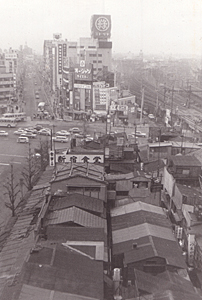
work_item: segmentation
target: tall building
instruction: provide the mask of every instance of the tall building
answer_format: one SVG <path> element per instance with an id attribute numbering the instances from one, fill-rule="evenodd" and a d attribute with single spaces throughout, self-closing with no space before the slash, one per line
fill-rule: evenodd
<path id="1" fill-rule="evenodd" d="M 111 74 L 112 74 L 112 43 L 109 39 L 111 34 L 111 17 L 108 15 L 93 15 L 91 19 L 91 37 L 80 38 L 78 42 L 70 42 L 66 40 L 62 40 L 61 34 L 53 34 L 53 40 L 44 40 L 44 80 L 49 87 L 51 92 L 55 93 L 55 96 L 57 104 L 64 107 L 69 110 L 83 111 L 85 112 L 94 109 L 94 102 L 93 82 L 102 81 L 109 77 L 110 85 L 107 81 L 107 86 L 104 85 L 105 88 L 109 86 L 114 86 Z M 102 98 L 102 109 L 106 110 L 106 97 Z M 98 101 L 99 102 L 101 98 L 97 97 Z"/>
<path id="2" fill-rule="evenodd" d="M 7 53 L 2 53 L 0 56 L 0 104 L 1 112 L 10 111 L 12 110 L 12 105 L 13 101 L 16 101 L 16 93 L 17 89 L 16 84 L 17 68 L 17 64 L 18 58 L 17 54 L 14 50 L 10 49 Z"/>
<path id="3" fill-rule="evenodd" d="M 67 67 L 72 66 L 77 62 L 77 43 L 75 42 L 69 42 L 66 40 L 62 40 L 61 35 L 62 34 L 54 34 L 53 36 L 53 40 L 45 40 L 44 43 L 44 48 L 43 52 L 44 60 L 44 73 L 45 79 L 49 85 L 52 92 L 53 91 L 54 92 L 60 89 L 62 85 L 62 73 L 63 67 Z"/>
<path id="4" fill-rule="evenodd" d="M 109 87 L 109 83 L 105 81 L 107 77 L 106 75 L 111 73 L 112 69 L 112 43 L 109 39 L 111 34 L 111 17 L 108 15 L 93 15 L 91 19 L 91 37 L 83 38 L 79 38 L 78 49 L 78 64 L 75 69 L 74 96 L 74 108 L 79 110 L 88 111 L 93 111 L 97 109 L 99 111 L 107 111 L 109 100 L 105 92 L 100 90 L 101 89 Z M 101 83 L 99 84 L 96 83 L 101 81 Z M 110 85 L 114 87 L 114 84 Z M 87 78 L 87 74 L 89 75 Z"/>

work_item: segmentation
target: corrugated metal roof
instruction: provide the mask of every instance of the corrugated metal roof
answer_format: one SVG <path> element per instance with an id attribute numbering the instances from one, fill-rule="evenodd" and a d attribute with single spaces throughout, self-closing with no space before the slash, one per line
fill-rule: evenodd
<path id="1" fill-rule="evenodd" d="M 124 180 L 129 179 L 127 180 L 134 178 L 134 176 L 133 172 L 129 172 L 131 173 L 123 174 L 107 174 L 106 173 L 105 178 L 107 181 L 114 180 L 121 180 L 126 179 Z"/>
<path id="2" fill-rule="evenodd" d="M 166 215 L 145 211 L 141 210 L 143 211 L 138 211 L 125 214 L 117 216 L 114 216 L 111 221 L 112 225 L 112 231 L 120 230 L 121 229 L 126 228 L 130 228 L 129 227 L 145 223 L 151 224 L 164 227 L 171 228 L 172 228 L 171 222 L 168 219 Z"/>
<path id="3" fill-rule="evenodd" d="M 67 196 L 63 197 L 58 197 L 53 200 L 50 204 L 50 208 L 53 210 L 59 210 L 73 206 L 74 206 L 88 210 L 97 212 L 102 213 L 104 212 L 104 206 L 103 201 L 101 201 L 96 198 L 90 197 L 91 196 L 86 196 L 82 194 L 76 193 L 72 194 L 68 194 Z"/>
<path id="4" fill-rule="evenodd" d="M 111 209 L 110 213 L 112 218 L 115 216 L 117 216 L 133 212 L 139 211 L 141 210 L 146 211 L 163 215 L 165 215 L 165 214 L 162 208 L 157 206 L 145 203 L 141 201 L 136 201 L 138 202 L 135 202 L 122 206 Z"/>
<path id="5" fill-rule="evenodd" d="M 48 214 L 45 223 L 46 227 L 47 225 L 56 224 L 60 224 L 70 222 L 86 227 L 105 228 L 106 231 L 106 220 L 87 212 L 75 207 L 65 209 L 61 210 L 52 212 Z"/>
<path id="6" fill-rule="evenodd" d="M 38 299 L 45 300 L 90 300 L 97 300 L 98 298 L 93 297 L 88 297 L 76 294 L 65 293 L 48 289 L 38 287 L 25 284 L 23 284 L 21 291 L 21 292 L 18 299 L 21 300 L 29 300 L 27 299 L 36 300 L 40 300 Z"/>
<path id="7" fill-rule="evenodd" d="M 172 241 L 176 241 L 171 229 L 169 228 L 146 223 L 138 225 L 135 226 L 131 226 L 131 227 L 118 230 L 112 231 L 112 236 L 113 244 L 118 244 L 118 243 L 130 240 L 138 239 L 145 236 L 153 236 Z"/>
<path id="8" fill-rule="evenodd" d="M 51 182 L 56 181 L 58 181 L 69 178 L 69 177 L 78 176 L 84 176 L 99 181 L 104 182 L 104 167 L 96 164 L 90 164 L 92 163 L 87 164 L 83 163 L 76 163 L 70 164 L 72 163 L 67 163 L 63 169 L 61 169 L 57 170 L 52 178 Z"/>
<path id="9" fill-rule="evenodd" d="M 42 188 L 33 190 L 23 210 L 19 215 L 17 220 L 14 226 L 11 231 L 11 233 L 6 242 L 0 254 L 0 300 L 4 289 L 8 284 L 12 285 L 15 280 L 15 278 L 21 271 L 24 262 L 29 254 L 31 249 L 35 243 L 34 231 L 34 225 L 30 225 L 34 217 L 34 213 L 36 208 L 40 208 L 44 200 L 45 190 L 47 189 Z M 42 177 L 47 179 L 49 181 L 52 175 L 52 171 L 48 170 L 44 172 Z M 9 300 L 9 297 L 5 298 Z M 39 179 L 39 184 L 41 182 Z"/>
<path id="10" fill-rule="evenodd" d="M 186 156 L 182 155 L 178 155 L 176 156 L 172 156 L 169 158 L 173 161 L 174 165 L 179 166 L 195 166 L 200 167 L 201 165 L 200 161 L 194 156 Z"/>

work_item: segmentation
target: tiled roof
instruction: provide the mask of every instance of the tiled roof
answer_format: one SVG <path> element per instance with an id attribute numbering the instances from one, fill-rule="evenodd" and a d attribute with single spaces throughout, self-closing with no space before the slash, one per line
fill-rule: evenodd
<path id="1" fill-rule="evenodd" d="M 87 212 L 80 209 L 76 207 L 72 207 L 70 208 L 69 208 L 52 212 L 49 213 L 45 221 L 45 225 L 58 224 L 72 222 L 81 226 L 88 227 L 101 228 L 105 228 L 106 231 L 106 220 Z"/>
<path id="2" fill-rule="evenodd" d="M 84 299 L 83 295 L 73 294 L 60 292 L 38 287 L 25 284 L 23 284 L 19 297 L 19 300 L 26 300 L 30 299 L 35 300 L 40 300 L 38 299 L 48 300 L 52 299 L 53 300 L 67 300 L 65 299 L 72 300 L 84 300 Z M 85 295 L 85 300 L 94 300 L 97 298 L 93 297 L 86 297 Z"/>
<path id="3" fill-rule="evenodd" d="M 161 293 L 167 290 L 177 291 L 181 291 L 182 293 L 189 294 L 190 298 L 191 299 L 192 299 L 192 295 L 196 297 L 196 294 L 193 286 L 190 280 L 188 280 L 177 274 L 175 274 L 171 272 L 166 271 L 166 272 L 160 274 L 160 276 L 154 276 L 139 270 L 135 269 L 135 274 L 136 282 L 138 289 L 145 292 L 149 294 L 153 294 L 157 293 L 161 291 Z M 166 273 L 167 274 L 166 279 L 164 275 L 164 274 Z"/>
<path id="4" fill-rule="evenodd" d="M 200 147 L 201 148 L 196 150 L 195 148 L 194 151 L 193 151 L 189 153 L 185 155 L 187 156 L 195 156 L 202 164 L 202 148 Z"/>
<path id="5" fill-rule="evenodd" d="M 44 264 L 44 258 L 43 249 L 37 252 L 30 254 L 30 259 L 26 264 L 24 270 L 23 283 L 27 285 L 34 286 L 42 289 L 46 289 L 63 293 L 73 294 L 85 297 L 89 297 L 95 299 L 103 299 L 103 262 L 92 259 L 89 255 L 65 246 L 57 245 L 50 249 L 50 259 Z M 59 299 L 70 299 L 66 297 L 62 298 Z"/>
<path id="6" fill-rule="evenodd" d="M 176 291 L 166 290 L 166 291 L 155 293 L 152 298 L 152 300 L 191 300 L 201 300 L 202 298 L 199 294 L 194 294 L 186 293 L 182 291 Z"/>
<path id="7" fill-rule="evenodd" d="M 184 269 L 188 269 L 186 264 L 185 259 L 182 255 L 182 251 L 176 240 L 170 240 L 165 237 L 158 237 L 153 235 L 137 239 L 133 238 L 131 241 L 130 248 L 128 244 L 125 248 L 124 255 L 124 260 L 126 264 L 128 264 L 137 262 L 155 257 L 160 257 L 165 258 L 166 264 L 172 266 Z M 134 250 L 132 246 L 135 243 L 137 243 L 137 246 Z M 120 245 L 123 249 L 124 244 Z M 115 246 L 118 247 L 118 245 Z"/>
<path id="8" fill-rule="evenodd" d="M 86 196 L 82 194 L 76 193 L 72 194 L 68 194 L 67 196 L 62 197 L 58 197 L 51 201 L 50 205 L 50 209 L 53 210 L 59 210 L 70 207 L 74 206 L 77 207 L 91 211 L 102 213 L 104 212 L 104 206 L 103 201 L 101 201 L 96 198 L 90 197 L 91 196 Z"/>
<path id="9" fill-rule="evenodd" d="M 182 195 L 183 195 L 187 196 L 187 200 L 186 204 L 193 204 L 196 199 L 200 201 L 202 204 L 202 194 L 201 189 L 199 189 L 191 187 L 177 183 L 177 187 Z"/>
<path id="10" fill-rule="evenodd" d="M 68 228 L 68 231 L 66 226 L 58 225 L 49 225 L 46 232 L 47 236 L 47 240 L 52 240 L 60 242 L 73 241 L 104 241 L 106 245 L 107 240 L 107 236 L 103 228 L 96 228 L 74 227 Z"/>
<path id="11" fill-rule="evenodd" d="M 197 167 L 201 166 L 201 164 L 199 160 L 194 156 L 186 156 L 182 155 L 179 155 L 175 156 L 171 156 L 171 160 L 173 161 L 174 165 L 179 166 L 199 166 Z"/>

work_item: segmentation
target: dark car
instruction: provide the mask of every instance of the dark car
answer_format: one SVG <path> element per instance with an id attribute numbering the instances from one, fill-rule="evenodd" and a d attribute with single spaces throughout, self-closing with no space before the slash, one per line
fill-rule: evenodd
<path id="1" fill-rule="evenodd" d="M 35 129 L 38 131 L 44 128 L 43 127 L 43 126 L 39 124 L 37 124 L 34 126 L 34 130 Z"/>

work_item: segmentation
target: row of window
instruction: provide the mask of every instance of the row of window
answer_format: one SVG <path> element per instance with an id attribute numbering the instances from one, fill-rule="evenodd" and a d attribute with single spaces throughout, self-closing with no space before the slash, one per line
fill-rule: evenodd
<path id="1" fill-rule="evenodd" d="M 102 57 L 102 54 L 97 54 L 99 55 L 95 54 L 89 54 L 89 57 L 98 57 L 96 56 L 101 57 Z"/>
<path id="2" fill-rule="evenodd" d="M 101 68 L 100 68 L 96 69 L 98 68 L 93 68 L 93 71 L 97 71 L 95 70 L 101 71 L 103 69 Z"/>
<path id="3" fill-rule="evenodd" d="M 97 60 L 93 60 L 93 63 L 102 63 L 102 61 L 101 60 L 95 61 Z"/>

